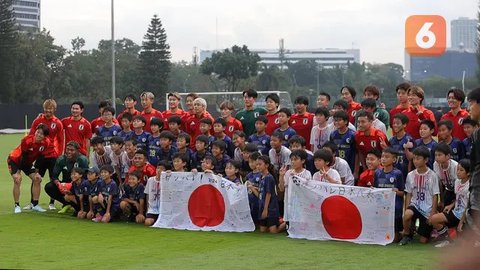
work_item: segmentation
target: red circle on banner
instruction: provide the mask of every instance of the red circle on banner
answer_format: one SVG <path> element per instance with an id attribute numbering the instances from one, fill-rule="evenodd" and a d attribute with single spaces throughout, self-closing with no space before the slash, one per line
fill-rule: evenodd
<path id="1" fill-rule="evenodd" d="M 193 224 L 199 227 L 204 227 L 206 226 L 211 227 L 216 226 L 220 224 L 224 221 L 225 213 L 225 205 L 223 196 L 218 189 L 211 185 L 202 185 L 195 189 L 190 196 L 188 203 L 188 209 L 190 218 Z"/>
<path id="2" fill-rule="evenodd" d="M 343 196 L 335 195 L 324 200 L 321 206 L 322 221 L 327 232 L 332 238 L 341 239 L 355 239 L 359 237 L 362 231 L 362 221 L 360 213 L 356 205 Z"/>

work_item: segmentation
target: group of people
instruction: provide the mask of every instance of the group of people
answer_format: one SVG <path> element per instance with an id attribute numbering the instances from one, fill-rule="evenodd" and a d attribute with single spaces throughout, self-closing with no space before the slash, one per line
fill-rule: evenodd
<path id="1" fill-rule="evenodd" d="M 42 179 L 48 170 L 50 181 L 43 187 L 50 198 L 49 209 L 54 210 L 56 200 L 63 205 L 61 213 L 73 208 L 75 216 L 99 222 L 109 222 L 117 217 L 152 226 L 158 217 L 160 209 L 161 173 L 178 172 L 200 172 L 217 174 L 239 185 L 244 184 L 248 187 L 252 218 L 262 232 L 276 233 L 285 229 L 289 221 L 282 218 L 288 201 L 288 186 L 295 177 L 335 184 L 390 189 L 396 194 L 395 209 L 395 241 L 402 245 L 409 244 L 415 231 L 423 244 L 433 236 L 441 247 L 450 244 L 449 227 L 462 231 L 466 222 L 476 230 L 480 200 L 475 179 L 480 150 L 476 133 L 480 116 L 480 88 L 469 92 L 470 112 L 461 108 L 467 98 L 461 89 L 448 89 L 447 99 L 450 110 L 437 119 L 432 111 L 422 105 L 426 94 L 421 87 L 402 82 L 395 88 L 399 104 L 388 112 L 383 104 L 379 104 L 380 90 L 372 84 L 363 89 L 363 100 L 359 103 L 355 101 L 357 93 L 353 87 L 345 86 L 340 89 L 341 99 L 332 103 L 330 94 L 324 92 L 320 93 L 313 113 L 309 112 L 309 97 L 299 96 L 294 99 L 295 109 L 283 107 L 277 94 L 268 94 L 265 99 L 265 108 L 254 106 L 259 93 L 252 89 L 243 90 L 244 108 L 236 112 L 233 103 L 228 100 L 219 105 L 221 117 L 214 119 L 207 109 L 207 101 L 196 93 L 186 95 L 185 110 L 180 107 L 182 97 L 177 93 L 168 93 L 168 110 L 161 112 L 153 108 L 154 94 L 146 91 L 139 96 L 144 111 L 135 110 L 137 99 L 133 94 L 124 98 L 125 109 L 115 117 L 116 111 L 107 100 L 99 104 L 100 116 L 90 122 L 81 115 L 85 107 L 81 101 L 71 103 L 71 115 L 61 120 L 55 116 L 56 102 L 50 98 L 43 103 L 43 112 L 33 122 L 29 133 L 9 155 L 8 166 L 14 182 L 13 192 L 16 214 L 22 211 L 19 202 L 22 171 L 32 179 L 31 202 L 23 208 L 41 212 L 47 211 L 39 205 Z M 393 131 L 391 136 L 386 135 L 389 128 Z"/>

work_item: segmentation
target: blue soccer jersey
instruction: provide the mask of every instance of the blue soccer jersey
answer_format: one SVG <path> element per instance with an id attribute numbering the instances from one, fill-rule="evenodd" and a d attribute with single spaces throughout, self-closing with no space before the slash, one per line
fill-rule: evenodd
<path id="1" fill-rule="evenodd" d="M 117 136 L 122 137 L 124 141 L 131 139 L 133 137 L 134 133 L 135 132 L 131 131 L 126 132 L 122 130 L 123 131 L 118 132 Z"/>
<path id="2" fill-rule="evenodd" d="M 251 213 L 252 218 L 254 221 L 258 220 L 258 211 L 259 207 L 258 203 L 259 199 L 249 188 L 248 193 L 249 202 Z M 259 188 L 261 176 L 263 175 L 259 172 L 250 172 L 246 175 L 245 180 L 248 181 L 253 186 L 257 188 Z"/>
<path id="3" fill-rule="evenodd" d="M 463 142 L 456 138 L 453 138 L 450 144 L 449 145 L 452 151 L 452 153 L 451 158 L 457 162 L 464 158 L 465 158 L 465 150 Z"/>
<path id="4" fill-rule="evenodd" d="M 110 141 L 113 136 L 117 136 L 122 130 L 120 126 L 115 124 L 114 125 L 110 127 L 102 126 L 98 127 L 97 131 L 96 132 L 97 135 L 103 137 L 105 142 L 106 142 L 106 145 L 109 145 Z"/>
<path id="5" fill-rule="evenodd" d="M 283 134 L 283 140 L 284 140 L 282 144 L 283 145 L 288 148 L 289 146 L 288 140 L 293 136 L 296 135 L 296 131 L 291 127 L 289 127 L 285 130 L 280 129 L 282 128 L 277 128 L 274 132 L 274 133 L 279 132 Z"/>
<path id="6" fill-rule="evenodd" d="M 141 149 L 147 151 L 148 154 L 148 150 L 149 140 L 151 136 L 151 134 L 145 131 L 138 135 L 134 133 L 132 137 L 132 138 L 136 140 L 137 144 L 137 149 Z"/>
<path id="7" fill-rule="evenodd" d="M 259 204 L 258 219 L 262 221 L 262 213 L 264 209 L 265 205 L 265 199 L 268 192 L 271 196 L 270 201 L 268 205 L 267 216 L 269 218 L 279 218 L 279 208 L 278 199 L 276 191 L 276 186 L 274 177 L 270 174 L 262 177 L 259 184 Z"/>
<path id="8" fill-rule="evenodd" d="M 253 134 L 248 138 L 248 142 L 253 144 L 257 145 L 258 150 L 263 154 L 261 155 L 268 155 L 269 150 L 271 149 L 270 142 L 270 136 L 266 134 L 259 136 L 255 133 L 256 134 Z"/>
<path id="9" fill-rule="evenodd" d="M 178 152 L 177 151 L 176 148 L 175 148 L 171 146 L 169 150 L 161 148 L 160 149 L 157 153 L 157 164 L 151 164 L 155 166 L 158 164 L 158 161 L 165 161 L 172 162 L 173 160 L 173 155 Z M 188 161 L 187 164 L 188 166 Z"/>
<path id="10" fill-rule="evenodd" d="M 120 200 L 120 191 L 115 181 L 111 180 L 110 181 L 109 183 L 103 182 L 104 183 L 101 187 L 100 192 L 104 197 L 105 203 L 105 207 L 107 207 L 106 203 L 107 203 L 109 195 L 110 196 L 112 196 L 112 206 L 119 206 Z"/>
<path id="11" fill-rule="evenodd" d="M 355 131 L 348 129 L 346 133 L 342 134 L 336 129 L 330 136 L 330 140 L 337 145 L 338 149 L 336 153 L 336 156 L 346 160 L 349 165 L 352 172 L 354 171 L 355 163 L 355 157 L 357 153 L 355 143 Z"/>
<path id="12" fill-rule="evenodd" d="M 207 155 L 210 156 L 212 155 L 209 152 L 205 151 L 204 153 L 194 152 L 192 156 L 191 165 L 191 169 L 197 169 L 197 171 L 202 171 L 201 164 L 203 160 Z"/>
<path id="13" fill-rule="evenodd" d="M 402 172 L 403 174 L 404 179 L 405 179 L 408 173 L 408 169 L 409 161 L 406 156 L 403 145 L 409 142 L 413 142 L 413 138 L 409 135 L 407 134 L 400 139 L 399 139 L 395 136 L 390 139 L 389 142 L 390 146 L 398 152 L 396 163 L 394 164 L 395 168 L 396 168 Z"/>
<path id="14" fill-rule="evenodd" d="M 84 193 L 85 188 L 88 184 L 89 181 L 85 179 L 83 179 L 78 184 L 74 182 L 72 182 L 72 185 L 71 190 L 72 194 L 76 195 L 77 196 L 81 196 L 85 195 L 85 191 Z"/>
<path id="15" fill-rule="evenodd" d="M 374 187 L 379 188 L 396 188 L 400 191 L 404 191 L 405 187 L 404 177 L 402 172 L 394 167 L 393 170 L 389 172 L 385 172 L 384 169 L 376 169 L 374 176 Z M 403 197 L 395 196 L 395 217 L 402 217 L 403 205 Z"/>
<path id="16" fill-rule="evenodd" d="M 215 157 L 214 156 L 215 161 L 214 170 L 213 170 L 215 174 L 220 174 L 225 175 L 225 170 L 226 164 L 230 159 L 231 158 L 227 155 L 225 154 L 224 153 L 222 157 L 218 159 Z"/>
<path id="17" fill-rule="evenodd" d="M 234 145 L 232 139 L 228 136 L 224 136 L 224 138 L 222 139 L 225 143 L 226 144 L 226 148 L 225 152 L 229 157 L 233 157 L 234 155 L 235 146 Z M 211 145 L 215 140 L 219 140 L 215 137 L 210 135 L 209 140 L 209 148 L 211 151 Z"/>
<path id="18" fill-rule="evenodd" d="M 132 188 L 130 185 L 124 185 L 124 192 L 122 196 L 122 199 L 128 199 L 133 200 L 138 202 L 142 199 L 145 199 L 144 187 L 141 183 Z"/>
<path id="19" fill-rule="evenodd" d="M 159 136 L 155 137 L 154 136 L 150 136 L 149 138 L 148 136 L 148 162 L 154 166 L 157 166 L 159 160 L 158 158 L 158 154 L 161 148 L 160 145 L 160 138 Z"/>
<path id="20" fill-rule="evenodd" d="M 471 155 L 472 147 L 473 147 L 473 143 L 471 138 L 465 138 L 463 141 L 463 143 L 465 151 L 465 158 L 470 159 Z"/>
<path id="21" fill-rule="evenodd" d="M 415 140 L 414 144 L 415 148 L 418 147 L 423 146 L 427 147 L 430 151 L 430 157 L 428 161 L 427 166 L 431 169 L 433 169 L 433 164 L 435 160 L 435 152 L 436 146 L 438 143 L 434 140 L 432 139 L 429 143 L 425 144 L 421 138 L 416 140 Z"/>
<path id="22" fill-rule="evenodd" d="M 98 178 L 94 181 L 88 181 L 83 188 L 84 195 L 93 196 L 98 195 L 100 192 L 101 187 L 103 187 L 104 183 L 100 178 Z"/>

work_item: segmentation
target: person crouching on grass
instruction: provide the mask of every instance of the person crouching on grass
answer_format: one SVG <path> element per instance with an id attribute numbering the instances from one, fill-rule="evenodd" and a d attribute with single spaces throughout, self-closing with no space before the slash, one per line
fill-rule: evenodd
<path id="1" fill-rule="evenodd" d="M 122 197 L 122 201 L 120 203 L 120 207 L 124 215 L 130 220 L 135 220 L 136 223 L 143 224 L 145 220 L 144 212 L 145 206 L 145 199 L 144 186 L 140 182 L 140 173 L 134 171 L 128 174 L 128 185 L 124 185 L 124 193 Z"/>
<path id="2" fill-rule="evenodd" d="M 86 215 L 89 210 L 89 206 L 88 195 L 85 195 L 85 188 L 88 184 L 88 180 L 83 178 L 84 173 L 84 169 L 77 167 L 73 167 L 71 174 L 71 187 L 68 191 L 67 189 L 63 190 L 65 195 L 64 197 L 65 201 L 69 203 L 70 205 L 74 207 L 75 211 L 74 216 L 76 216 L 80 219 L 86 218 Z"/>
<path id="3" fill-rule="evenodd" d="M 114 171 L 113 167 L 110 165 L 103 165 L 100 170 L 100 175 L 103 181 L 103 183 L 97 192 L 96 196 L 92 197 L 92 201 L 95 205 L 97 212 L 95 218 L 91 220 L 95 222 L 100 222 L 107 223 L 117 216 L 119 212 L 120 196 L 119 188 L 115 182 L 112 178 L 112 175 Z"/>

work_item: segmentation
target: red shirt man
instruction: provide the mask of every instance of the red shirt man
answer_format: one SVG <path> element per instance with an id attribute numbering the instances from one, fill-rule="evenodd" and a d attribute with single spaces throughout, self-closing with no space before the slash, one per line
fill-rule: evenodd
<path id="1" fill-rule="evenodd" d="M 47 99 L 43 105 L 44 113 L 39 115 L 32 123 L 30 130 L 29 135 L 34 135 L 38 125 L 43 124 L 49 129 L 49 133 L 48 137 L 50 141 L 49 147 L 45 150 L 44 157 L 47 158 L 57 158 L 63 154 L 64 140 L 63 124 L 62 124 L 61 120 L 54 115 L 57 106 L 55 101 L 51 99 Z"/>
<path id="2" fill-rule="evenodd" d="M 172 116 L 179 116 L 182 120 L 186 118 L 188 114 L 188 113 L 180 109 L 179 106 L 181 99 L 181 97 L 179 93 L 170 93 L 166 96 L 168 97 L 169 110 L 164 111 L 162 114 L 164 118 L 164 127 L 168 127 L 168 118 Z"/>
<path id="3" fill-rule="evenodd" d="M 409 121 L 407 125 L 406 130 L 407 134 L 411 135 L 413 139 L 419 139 L 420 137 L 419 130 L 421 121 L 426 119 L 430 120 L 434 123 L 437 123 L 433 112 L 427 109 L 421 105 L 423 101 L 424 97 L 424 91 L 421 87 L 415 86 L 411 86 L 408 90 L 408 101 L 410 105 L 408 109 L 401 111 L 408 117 Z M 435 130 L 433 134 L 436 134 Z"/>
<path id="4" fill-rule="evenodd" d="M 308 98 L 304 96 L 300 96 L 295 99 L 295 106 L 298 113 L 294 114 L 290 117 L 289 125 L 296 131 L 297 135 L 301 136 L 306 140 L 307 144 L 310 142 L 310 138 L 311 132 L 313 126 L 314 118 L 314 114 L 307 112 L 308 106 Z"/>
<path id="5" fill-rule="evenodd" d="M 145 118 L 146 122 L 144 128 L 145 131 L 151 133 L 150 122 L 153 118 L 157 118 L 163 121 L 164 118 L 161 112 L 157 110 L 152 107 L 154 102 L 154 94 L 150 92 L 143 92 L 140 97 L 141 97 L 141 101 L 142 107 L 145 109 L 139 114 L 141 115 Z"/>
<path id="6" fill-rule="evenodd" d="M 280 104 L 280 100 L 279 96 L 275 93 L 271 94 L 267 95 L 265 99 L 265 107 L 267 111 L 268 112 L 264 115 L 266 116 L 268 121 L 266 127 L 265 131 L 267 135 L 271 136 L 276 129 L 280 127 L 280 124 L 278 118 L 278 109 Z"/>
<path id="7" fill-rule="evenodd" d="M 205 99 L 201 98 L 196 98 L 193 104 L 194 112 L 194 114 L 189 117 L 185 122 L 184 124 L 184 128 L 186 133 L 190 134 L 191 138 L 190 147 L 193 148 L 195 147 L 196 137 L 200 135 L 201 134 L 200 127 L 200 120 L 204 118 L 209 118 L 212 120 L 212 124 L 214 120 L 206 110 L 207 105 Z"/>
<path id="8" fill-rule="evenodd" d="M 31 170 L 36 159 L 42 155 L 44 155 L 51 141 L 47 138 L 48 134 L 48 128 L 44 125 L 38 125 L 35 130 L 34 134 L 25 136 L 21 141 L 21 144 L 11 151 L 7 159 L 8 159 L 9 169 L 12 175 L 18 172 L 18 170 L 22 170 L 28 175 L 35 172 L 35 170 Z"/>
<path id="9" fill-rule="evenodd" d="M 71 106 L 71 116 L 62 119 L 62 123 L 64 128 L 65 134 L 65 143 L 72 141 L 76 142 L 80 145 L 79 152 L 87 157 L 88 155 L 90 144 L 90 140 L 92 136 L 92 131 L 90 122 L 83 117 L 82 118 L 82 114 L 84 109 L 84 104 L 80 101 L 74 101 Z"/>
<path id="10" fill-rule="evenodd" d="M 407 110 L 410 106 L 408 99 L 408 92 L 407 92 L 411 85 L 407 83 L 403 83 L 396 86 L 396 93 L 399 104 L 390 110 L 390 128 L 393 124 L 393 121 L 394 117 L 397 113 L 401 113 L 405 110 Z"/>
<path id="11" fill-rule="evenodd" d="M 118 114 L 116 119 L 118 123 L 121 123 L 121 120 L 124 113 L 128 112 L 132 115 L 132 119 L 135 116 L 140 115 L 140 111 L 136 110 L 135 107 L 135 106 L 137 103 L 135 96 L 131 94 L 130 94 L 125 97 L 124 102 L 125 110 L 122 112 Z"/>
<path id="12" fill-rule="evenodd" d="M 388 144 L 388 140 L 386 135 L 381 131 L 377 129 L 373 128 L 372 124 L 373 118 L 373 113 L 365 111 L 361 111 L 357 116 L 357 120 L 358 128 L 357 132 L 354 137 L 357 151 L 359 155 L 359 160 L 362 164 L 366 164 L 366 155 L 370 150 L 377 149 L 381 152 Z"/>
<path id="13" fill-rule="evenodd" d="M 461 108 L 461 104 L 462 105 L 465 99 L 465 93 L 460 89 L 450 89 L 447 94 L 447 101 L 450 108 L 450 111 L 444 114 L 441 118 L 441 120 L 450 120 L 453 124 L 452 137 L 456 138 L 462 141 L 467 137 L 463 129 L 462 122 L 463 124 L 463 119 L 469 116 L 469 113 L 465 110 Z"/>
<path id="14" fill-rule="evenodd" d="M 141 176 L 139 180 L 144 186 L 147 182 L 148 178 L 149 178 L 156 175 L 156 169 L 154 166 L 147 162 L 148 156 L 147 152 L 143 150 L 137 150 L 134 157 L 133 161 L 133 165 L 129 168 L 128 173 L 135 171 L 139 172 Z"/>

